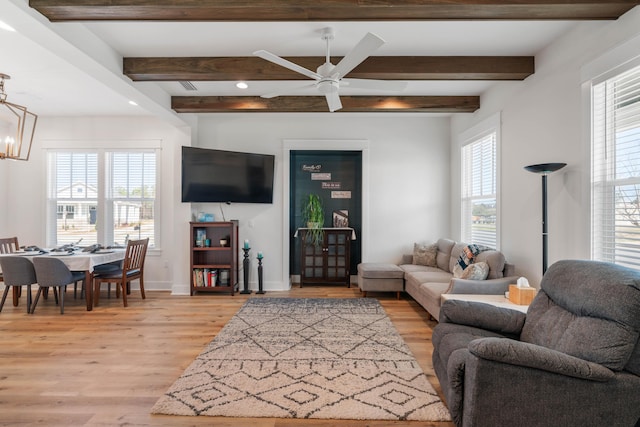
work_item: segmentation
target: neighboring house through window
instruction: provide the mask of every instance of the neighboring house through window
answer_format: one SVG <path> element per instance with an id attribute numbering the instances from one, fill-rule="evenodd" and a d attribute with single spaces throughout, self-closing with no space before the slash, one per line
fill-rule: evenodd
<path id="1" fill-rule="evenodd" d="M 640 65 L 613 76 L 608 76 L 604 81 L 594 81 L 591 93 L 592 110 L 591 191 L 591 253 L 592 259 L 612 262 L 640 270 Z"/>
<path id="2" fill-rule="evenodd" d="M 124 245 L 128 239 L 150 238 L 150 248 L 157 245 L 156 233 L 159 229 L 156 205 L 158 201 L 156 195 L 158 175 L 157 169 L 158 149 L 102 150 L 62 151 L 52 150 L 47 153 L 48 177 L 48 204 L 47 225 L 48 235 L 47 244 L 53 246 L 81 241 L 83 245 L 98 243 L 107 245 L 118 244 Z"/>
<path id="3" fill-rule="evenodd" d="M 464 242 L 479 244 L 498 249 L 499 200 L 498 195 L 497 177 L 498 173 L 497 162 L 500 120 L 499 115 L 477 127 L 471 132 L 467 132 L 462 139 L 461 156 L 461 235 Z"/>

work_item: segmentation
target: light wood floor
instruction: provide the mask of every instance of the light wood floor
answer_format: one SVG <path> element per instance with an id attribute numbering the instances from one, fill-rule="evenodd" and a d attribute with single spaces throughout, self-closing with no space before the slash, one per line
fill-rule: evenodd
<path id="1" fill-rule="evenodd" d="M 72 292 L 66 292 L 65 315 L 61 315 L 52 297 L 40 301 L 34 315 L 26 315 L 24 291 L 19 307 L 13 307 L 9 297 L 0 316 L 0 425 L 93 426 L 199 426 L 203 425 L 269 427 L 292 426 L 423 426 L 440 427 L 453 425 L 448 423 L 266 419 L 158 416 L 150 414 L 150 408 L 212 339 L 248 297 L 326 297 L 335 298 L 360 297 L 359 291 L 352 288 L 317 286 L 293 289 L 288 292 L 268 292 L 265 296 L 225 295 L 172 296 L 167 292 L 147 292 L 147 299 L 143 301 L 137 291 L 133 291 L 127 309 L 123 308 L 120 300 L 103 298 L 93 312 L 86 312 L 83 299 L 73 300 Z M 411 349 L 437 391 L 441 393 L 431 365 L 431 332 L 435 322 L 429 320 L 426 312 L 408 296 L 396 301 L 395 294 L 370 294 L 381 302 L 392 321 Z"/>

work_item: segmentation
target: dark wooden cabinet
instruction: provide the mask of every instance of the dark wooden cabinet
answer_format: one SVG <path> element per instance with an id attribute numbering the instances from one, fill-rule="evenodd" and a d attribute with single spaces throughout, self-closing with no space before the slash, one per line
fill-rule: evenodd
<path id="1" fill-rule="evenodd" d="M 298 234 L 301 239 L 301 269 L 300 286 L 307 284 L 345 284 L 350 287 L 350 255 L 353 230 L 349 229 L 330 229 L 324 229 L 324 238 L 321 245 L 315 245 L 308 242 L 307 235 L 307 229 L 300 229 Z"/>
<path id="2" fill-rule="evenodd" d="M 200 292 L 230 292 L 232 296 L 238 290 L 239 276 L 238 249 L 238 222 L 233 220 L 228 222 L 190 222 L 190 285 L 191 295 Z"/>

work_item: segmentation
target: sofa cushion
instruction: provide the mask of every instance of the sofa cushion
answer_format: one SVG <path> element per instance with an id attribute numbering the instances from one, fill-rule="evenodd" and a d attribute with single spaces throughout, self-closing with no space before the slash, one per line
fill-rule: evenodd
<path id="1" fill-rule="evenodd" d="M 629 360 L 637 338 L 638 333 L 612 321 L 596 317 L 578 316 L 559 306 L 549 299 L 545 292 L 541 292 L 530 306 L 521 338 L 524 341 L 550 348 L 579 358 L 597 363 L 614 370 L 621 370 Z"/>
<path id="2" fill-rule="evenodd" d="M 394 264 L 384 263 L 360 263 L 357 268 L 358 270 L 358 274 L 363 278 L 372 278 L 376 279 L 383 278 L 404 278 L 404 270 Z"/>
<path id="3" fill-rule="evenodd" d="M 443 289 L 445 290 L 448 288 L 451 277 L 452 279 L 452 274 L 435 268 L 420 266 L 424 269 L 420 270 L 406 270 L 406 275 L 410 275 L 416 283 L 420 284 L 434 282 L 439 282 L 443 284 Z"/>
<path id="4" fill-rule="evenodd" d="M 438 247 L 438 251 L 436 260 L 438 268 L 444 271 L 448 272 L 452 272 L 452 268 L 450 268 L 450 262 L 451 252 L 455 244 L 454 240 L 444 239 L 439 239 L 437 243 Z"/>
<path id="5" fill-rule="evenodd" d="M 414 243 L 413 258 L 413 263 L 418 265 L 422 265 L 432 267 L 437 267 L 436 257 L 437 257 L 438 248 L 437 244 Z"/>
<path id="6" fill-rule="evenodd" d="M 504 277 L 505 258 L 502 252 L 495 250 L 487 250 L 481 252 L 476 256 L 475 261 L 477 263 L 482 262 L 486 262 L 489 268 L 487 279 L 496 279 Z"/>
<path id="7" fill-rule="evenodd" d="M 529 308 L 521 339 L 536 344 L 566 353 L 579 358 L 601 364 L 613 370 L 636 368 L 637 359 L 632 357 L 638 341 L 640 326 L 640 289 L 637 272 L 613 264 L 576 260 L 572 261 L 561 261 L 551 266 L 543 278 L 540 291 Z M 611 277 L 615 277 L 617 282 L 612 282 Z"/>
<path id="8" fill-rule="evenodd" d="M 438 354 L 441 359 L 445 361 L 449 359 L 449 357 L 455 350 L 468 348 L 469 343 L 479 338 L 504 338 L 504 336 L 498 333 L 474 327 L 452 323 L 441 322 L 436 329 L 433 330 L 432 339 L 433 346 L 438 348 Z"/>
<path id="9" fill-rule="evenodd" d="M 639 339 L 625 368 L 630 372 L 634 373 L 636 375 L 640 376 L 640 339 Z"/>

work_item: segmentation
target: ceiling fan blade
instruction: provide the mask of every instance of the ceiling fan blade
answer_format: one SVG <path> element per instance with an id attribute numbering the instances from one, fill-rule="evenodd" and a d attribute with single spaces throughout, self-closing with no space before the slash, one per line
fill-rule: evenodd
<path id="1" fill-rule="evenodd" d="M 359 79 L 347 78 L 340 81 L 341 86 L 357 89 L 365 89 L 386 91 L 393 92 L 402 92 L 407 86 L 407 82 L 401 81 L 373 80 L 375 79 Z"/>
<path id="2" fill-rule="evenodd" d="M 300 92 L 310 88 L 314 88 L 316 87 L 316 83 L 309 83 L 302 85 L 298 86 L 284 90 L 281 90 L 277 92 L 273 92 L 262 95 L 261 96 L 262 98 L 266 98 L 268 99 L 280 96 L 282 96 L 284 91 L 288 94 L 293 93 Z"/>
<path id="3" fill-rule="evenodd" d="M 333 92 L 326 93 L 325 96 L 330 111 L 333 112 L 342 108 L 342 105 L 337 91 L 333 91 Z"/>
<path id="4" fill-rule="evenodd" d="M 296 72 L 304 75 L 315 80 L 319 80 L 323 77 L 314 72 L 285 59 L 278 56 L 267 51 L 263 50 L 259 50 L 252 53 L 259 57 Z"/>
<path id="5" fill-rule="evenodd" d="M 376 50 L 386 42 L 384 40 L 372 33 L 368 33 L 332 70 L 332 75 L 338 74 L 338 78 L 343 77 L 371 55 Z"/>

